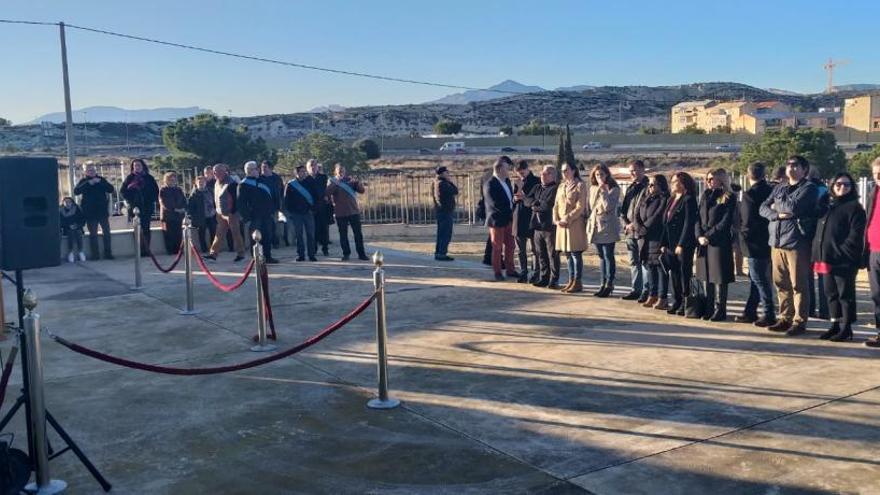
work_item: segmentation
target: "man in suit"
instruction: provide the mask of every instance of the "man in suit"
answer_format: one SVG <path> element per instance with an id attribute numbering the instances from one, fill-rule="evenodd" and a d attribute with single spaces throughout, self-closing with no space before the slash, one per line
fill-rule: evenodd
<path id="1" fill-rule="evenodd" d="M 744 192 L 739 208 L 740 212 L 739 239 L 743 255 L 748 261 L 750 292 L 742 314 L 734 319 L 739 323 L 753 323 L 759 327 L 767 327 L 776 323 L 770 277 L 769 221 L 760 215 L 760 205 L 769 197 L 773 190 L 766 180 L 766 166 L 759 161 L 749 166 L 748 173 L 750 188 Z M 757 313 L 759 301 L 763 307 L 763 315 L 759 320 Z"/>
<path id="2" fill-rule="evenodd" d="M 504 281 L 504 276 L 502 272 L 502 251 L 507 276 L 519 278 L 519 274 L 515 270 L 513 262 L 514 240 L 512 232 L 513 212 L 513 190 L 508 175 L 508 167 L 512 166 L 512 162 L 508 156 L 501 156 L 495 161 L 492 177 L 484 183 L 483 189 L 486 213 L 486 225 L 489 229 L 492 246 L 492 265 L 495 276 L 495 281 Z"/>
<path id="3" fill-rule="evenodd" d="M 540 179 L 530 171 L 527 160 L 520 160 L 515 167 L 516 174 L 514 181 L 513 234 L 517 249 L 520 268 L 520 274 L 517 283 L 538 282 L 537 263 L 537 251 L 532 237 L 533 231 L 531 227 L 532 209 L 525 205 L 525 200 L 530 197 L 540 185 Z M 534 271 L 531 281 L 528 277 L 528 257 L 527 244 L 531 244 L 531 251 Z"/>
<path id="4" fill-rule="evenodd" d="M 307 170 L 313 182 L 314 192 L 316 196 L 314 210 L 315 238 L 317 245 L 319 245 L 324 256 L 328 255 L 329 251 L 328 247 L 330 243 L 329 236 L 329 226 L 332 222 L 333 213 L 332 210 L 332 204 L 326 199 L 326 190 L 328 183 L 328 176 L 322 172 L 320 163 L 315 159 L 311 159 L 306 162 Z"/>
<path id="5" fill-rule="evenodd" d="M 552 289 L 559 289 L 558 283 L 560 268 L 560 261 L 559 252 L 555 248 L 556 227 L 553 222 L 552 214 L 558 186 L 558 173 L 554 166 L 546 165 L 541 172 L 540 185 L 536 187 L 532 195 L 527 197 L 523 200 L 526 207 L 532 211 L 530 226 L 533 230 L 533 244 L 537 250 L 535 274 L 539 279 L 531 284 L 537 287 L 546 287 Z"/>
<path id="6" fill-rule="evenodd" d="M 647 270 L 640 257 L 640 252 L 638 241 L 633 222 L 643 199 L 647 192 L 648 179 L 645 173 L 645 163 L 641 160 L 633 160 L 628 165 L 629 171 L 632 181 L 625 193 L 620 210 L 620 219 L 626 239 L 626 245 L 629 256 L 631 275 L 631 291 L 620 299 L 629 300 L 637 300 L 644 303 L 647 299 L 649 292 L 649 284 Z"/>
<path id="7" fill-rule="evenodd" d="M 875 327 L 878 331 L 878 335 L 865 341 L 867 347 L 880 348 L 880 208 L 876 208 L 877 204 L 877 196 L 880 192 L 880 156 L 872 162 L 872 176 L 875 180 L 870 186 L 866 195 L 868 225 L 866 231 L 866 241 L 867 265 L 872 299 L 874 304 L 874 315 Z"/>

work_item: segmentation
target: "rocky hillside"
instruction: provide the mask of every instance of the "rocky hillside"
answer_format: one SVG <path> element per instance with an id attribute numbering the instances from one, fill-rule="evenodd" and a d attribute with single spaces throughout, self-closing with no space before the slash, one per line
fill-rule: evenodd
<path id="1" fill-rule="evenodd" d="M 232 123 L 245 125 L 254 136 L 262 137 L 278 147 L 315 130 L 346 139 L 431 133 L 433 124 L 442 118 L 462 122 L 464 132 L 496 134 L 502 126 L 521 126 L 538 117 L 551 124 L 570 124 L 576 132 L 635 132 L 640 126 L 667 128 L 671 106 L 681 101 L 704 99 L 730 100 L 743 98 L 753 100 L 779 100 L 806 111 L 829 106 L 841 106 L 844 98 L 858 93 L 852 92 L 812 95 L 780 94 L 741 84 L 721 82 L 658 87 L 636 86 L 591 88 L 580 91 L 545 91 L 459 105 L 434 103 L 404 105 L 359 107 L 321 113 L 300 113 L 234 118 Z M 133 124 L 109 124 L 90 124 L 84 132 L 82 126 L 77 126 L 77 144 L 83 144 L 83 131 L 88 144 L 115 146 L 128 144 L 161 145 L 161 123 Z M 17 126 L 0 130 L 0 151 L 10 147 L 22 150 L 41 150 L 64 145 L 63 126 L 52 126 L 48 131 L 40 126 Z"/>

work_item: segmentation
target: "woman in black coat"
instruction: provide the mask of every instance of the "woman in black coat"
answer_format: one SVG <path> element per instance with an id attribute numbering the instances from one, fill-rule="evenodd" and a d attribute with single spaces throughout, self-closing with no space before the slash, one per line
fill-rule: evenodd
<path id="1" fill-rule="evenodd" d="M 155 207 L 159 194 L 159 188 L 157 182 L 149 172 L 147 164 L 141 159 L 133 159 L 130 166 L 130 173 L 124 181 L 120 189 L 123 196 L 128 206 L 128 217 L 131 221 L 134 207 L 139 208 L 142 233 L 142 255 L 146 255 L 149 251 L 151 235 L 150 228 L 150 221 L 155 211 Z"/>
<path id="2" fill-rule="evenodd" d="M 734 281 L 734 270 L 732 236 L 733 221 L 736 207 L 736 198 L 730 189 L 728 176 L 725 169 L 721 168 L 707 172 L 706 180 L 707 188 L 701 198 L 699 205 L 699 217 L 695 227 L 698 246 L 696 264 L 696 277 L 705 283 L 707 304 L 702 319 L 714 321 L 723 321 L 727 319 L 726 310 L 728 291 L 728 284 Z"/>
<path id="3" fill-rule="evenodd" d="M 668 287 L 669 281 L 668 274 L 660 267 L 660 259 L 663 235 L 663 217 L 669 197 L 669 190 L 666 178 L 659 173 L 649 178 L 647 194 L 640 204 L 634 219 L 634 226 L 635 232 L 638 237 L 639 254 L 646 271 L 649 275 L 649 296 L 643 306 L 660 310 L 668 310 Z"/>
<path id="4" fill-rule="evenodd" d="M 815 272 L 822 275 L 832 323 L 830 328 L 819 337 L 837 342 L 853 339 L 852 323 L 856 321 L 856 299 L 855 286 L 856 276 L 863 259 L 865 230 L 867 221 L 865 211 L 859 202 L 852 176 L 847 173 L 838 173 L 831 182 L 831 199 L 826 212 L 819 221 L 812 247 L 812 256 Z"/>
<path id="5" fill-rule="evenodd" d="M 671 189 L 672 195 L 664 214 L 662 255 L 667 262 L 673 293 L 673 303 L 666 313 L 684 316 L 687 305 L 691 295 L 690 291 L 693 268 L 694 251 L 696 246 L 695 225 L 698 219 L 697 194 L 696 184 L 691 175 L 685 172 L 679 172 L 673 175 L 671 182 Z"/>

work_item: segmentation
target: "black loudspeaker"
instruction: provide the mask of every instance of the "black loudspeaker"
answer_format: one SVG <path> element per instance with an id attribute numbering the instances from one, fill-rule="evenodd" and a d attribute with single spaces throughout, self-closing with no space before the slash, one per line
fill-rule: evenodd
<path id="1" fill-rule="evenodd" d="M 60 265 L 60 231 L 58 177 L 58 164 L 56 158 L 0 157 L 0 270 L 18 270 L 56 266 Z"/>

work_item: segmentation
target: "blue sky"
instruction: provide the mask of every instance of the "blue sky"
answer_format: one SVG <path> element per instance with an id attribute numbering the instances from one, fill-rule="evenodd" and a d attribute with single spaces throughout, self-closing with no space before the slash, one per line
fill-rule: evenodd
<path id="1" fill-rule="evenodd" d="M 463 1 L 425 2 L 403 1 L 170 1 L 130 2 L 77 0 L 4 0 L 0 18 L 64 22 L 177 42 L 322 66 L 485 88 L 508 78 L 549 88 L 579 84 L 602 85 L 662 85 L 712 81 L 728 81 L 807 92 L 821 92 L 826 81 L 822 63 L 829 57 L 848 59 L 850 64 L 837 70 L 835 84 L 880 83 L 880 57 L 873 22 L 880 18 L 880 1 L 863 0 L 834 3 L 811 1 L 666 2 L 650 1 Z M 67 30 L 73 106 L 109 105 L 130 108 L 201 106 L 221 114 L 248 115 L 302 111 L 323 104 L 361 105 L 424 102 L 456 91 L 375 81 L 257 63 Z M 4 77 L 0 78 L 0 115 L 19 123 L 63 108 L 57 27 L 0 25 L 0 54 Z"/>

